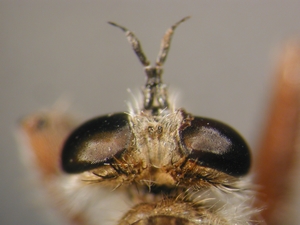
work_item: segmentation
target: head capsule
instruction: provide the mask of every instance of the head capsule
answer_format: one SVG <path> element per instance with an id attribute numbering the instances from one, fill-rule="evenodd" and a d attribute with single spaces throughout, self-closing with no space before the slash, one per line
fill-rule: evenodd
<path id="1" fill-rule="evenodd" d="M 178 147 L 178 154 L 188 160 L 193 161 L 200 167 L 207 167 L 235 177 L 241 176 L 247 173 L 250 167 L 250 151 L 245 141 L 234 129 L 223 123 L 210 119 L 183 114 L 182 121 L 176 120 L 166 122 L 166 124 L 176 123 L 185 125 L 179 128 L 173 140 Z M 65 171 L 71 173 L 78 173 L 94 169 L 118 159 L 121 155 L 129 149 L 133 150 L 137 150 L 135 144 L 137 143 L 136 136 L 132 130 L 135 125 L 128 114 L 124 113 L 116 113 L 118 114 L 107 115 L 93 119 L 85 123 L 74 131 L 69 137 L 65 143 L 62 153 L 62 166 Z M 175 29 L 182 22 L 190 17 L 186 17 L 167 30 L 163 38 L 160 51 L 157 58 L 155 66 L 151 66 L 142 50 L 140 43 L 133 33 L 124 27 L 111 22 L 108 22 L 124 31 L 137 56 L 145 68 L 147 79 L 146 83 L 143 89 L 143 108 L 138 112 L 149 117 L 147 120 L 153 119 L 159 121 L 169 114 L 180 112 L 180 109 L 176 111 L 171 109 L 168 97 L 166 85 L 162 81 L 162 66 L 166 59 L 170 46 L 171 39 Z M 162 147 L 161 151 L 166 155 L 165 151 Z"/>

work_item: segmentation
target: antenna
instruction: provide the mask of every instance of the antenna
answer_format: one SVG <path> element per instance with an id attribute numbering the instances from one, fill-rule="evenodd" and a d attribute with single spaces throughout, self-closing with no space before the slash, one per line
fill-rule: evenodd
<path id="1" fill-rule="evenodd" d="M 128 29 L 113 22 L 108 22 L 108 23 L 121 29 L 125 34 L 134 51 L 142 64 L 143 64 L 147 76 L 147 80 L 143 90 L 144 98 L 144 110 L 150 110 L 152 115 L 159 115 L 163 112 L 166 113 L 169 108 L 169 105 L 166 85 L 163 83 L 161 78 L 163 70 L 162 67 L 167 57 L 170 48 L 172 37 L 177 26 L 191 17 L 185 17 L 176 23 L 168 29 L 162 39 L 159 53 L 156 62 L 156 66 L 151 66 L 149 62 L 142 49 L 140 42 L 133 32 L 129 31 Z"/>

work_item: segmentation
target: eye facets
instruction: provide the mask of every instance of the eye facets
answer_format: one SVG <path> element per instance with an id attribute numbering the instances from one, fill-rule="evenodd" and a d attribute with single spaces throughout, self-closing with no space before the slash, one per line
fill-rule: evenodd
<path id="1" fill-rule="evenodd" d="M 219 171 L 235 176 L 240 176 L 246 174 L 250 167 L 250 155 L 248 146 L 241 136 L 232 128 L 220 122 L 210 119 L 198 117 L 195 117 L 190 126 L 181 131 L 181 140 L 183 144 L 190 152 L 189 158 L 204 166 L 210 167 Z"/>
<path id="2" fill-rule="evenodd" d="M 100 117 L 90 120 L 79 127 L 71 134 L 65 143 L 62 154 L 62 166 L 65 171 L 71 173 L 77 173 L 96 168 L 103 163 L 108 161 L 117 154 L 125 150 L 129 143 L 132 136 L 128 120 L 128 114 L 123 113 L 116 114 Z"/>

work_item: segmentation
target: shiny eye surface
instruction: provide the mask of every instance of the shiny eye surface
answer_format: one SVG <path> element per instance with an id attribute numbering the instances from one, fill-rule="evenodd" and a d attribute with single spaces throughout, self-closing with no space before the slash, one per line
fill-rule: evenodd
<path id="1" fill-rule="evenodd" d="M 198 117 L 194 117 L 194 120 L 191 121 L 191 125 L 182 131 L 181 132 L 180 137 L 183 144 L 189 151 L 189 159 L 195 160 L 199 165 L 212 168 L 233 176 L 240 176 L 246 174 L 250 167 L 250 152 L 246 143 L 240 135 L 233 129 L 227 125 L 217 121 L 210 119 Z"/>
<path id="2" fill-rule="evenodd" d="M 64 144 L 62 154 L 62 166 L 64 171 L 70 173 L 77 173 L 93 169 L 112 159 L 115 155 L 124 151 L 130 143 L 132 135 L 129 123 L 128 115 L 124 113 L 117 113 L 119 114 L 108 115 L 90 120 L 79 127 L 71 134 Z"/>

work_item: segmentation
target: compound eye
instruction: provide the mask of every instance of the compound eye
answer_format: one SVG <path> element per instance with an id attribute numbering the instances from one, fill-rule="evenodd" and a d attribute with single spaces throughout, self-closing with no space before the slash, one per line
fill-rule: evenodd
<path id="1" fill-rule="evenodd" d="M 62 154 L 62 166 L 64 171 L 70 173 L 78 173 L 97 168 L 98 167 L 116 156 L 116 155 L 121 153 L 130 145 L 132 134 L 129 123 L 128 115 L 124 113 L 119 113 L 117 114 L 109 115 L 93 119 L 85 123 L 76 129 L 69 137 L 64 144 Z"/>
<path id="2" fill-rule="evenodd" d="M 191 125 L 182 131 L 181 132 L 181 141 L 188 150 L 189 152 L 189 159 L 196 161 L 198 165 L 209 167 L 233 176 L 240 176 L 246 174 L 250 167 L 250 151 L 244 139 L 232 128 L 220 122 L 211 119 L 196 117 L 191 121 Z"/>

